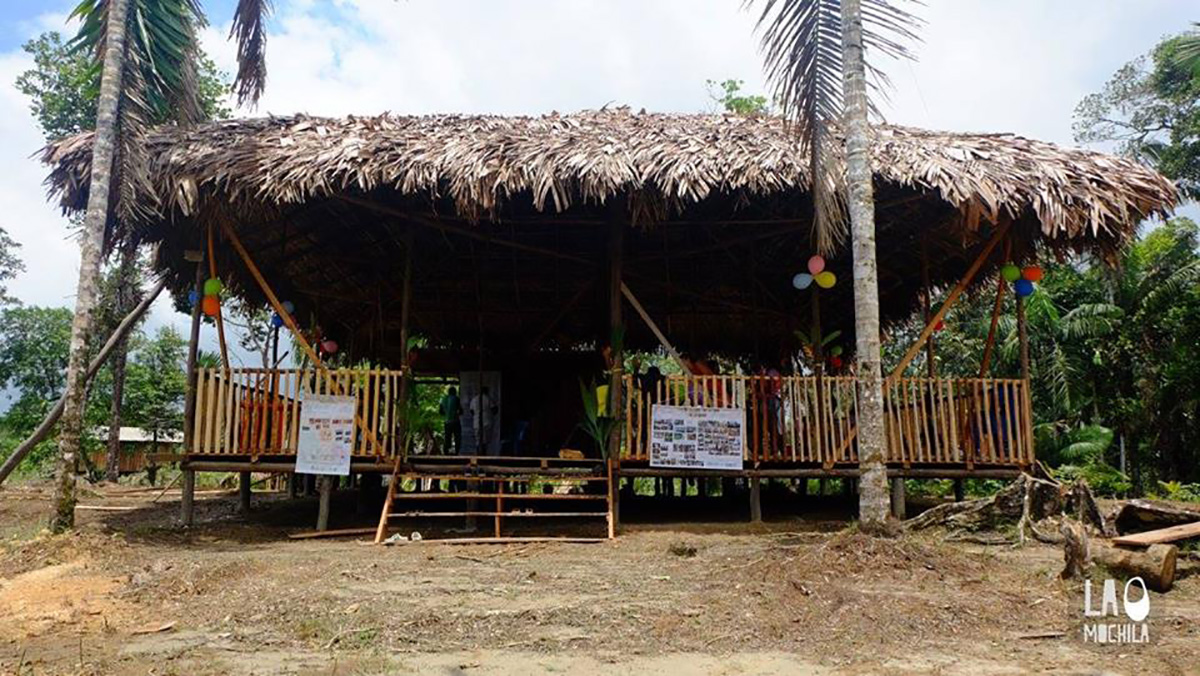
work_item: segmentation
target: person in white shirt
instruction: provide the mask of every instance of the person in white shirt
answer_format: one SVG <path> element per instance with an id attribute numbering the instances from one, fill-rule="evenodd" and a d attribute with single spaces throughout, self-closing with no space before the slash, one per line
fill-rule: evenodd
<path id="1" fill-rule="evenodd" d="M 473 431 L 478 435 L 477 454 L 481 452 L 491 455 L 491 443 L 494 427 L 496 407 L 493 403 L 487 386 L 483 386 L 471 402 L 470 411 Z"/>

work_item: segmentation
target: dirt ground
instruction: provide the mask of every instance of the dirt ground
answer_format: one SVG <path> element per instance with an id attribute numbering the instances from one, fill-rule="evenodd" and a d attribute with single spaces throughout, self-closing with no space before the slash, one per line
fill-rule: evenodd
<path id="1" fill-rule="evenodd" d="M 1081 641 L 1081 584 L 1060 582 L 1061 553 L 1041 544 L 1018 549 L 943 542 L 937 534 L 874 541 L 838 524 L 791 516 L 755 527 L 734 522 L 696 526 L 633 524 L 617 540 L 594 544 L 446 545 L 430 541 L 387 547 L 369 546 L 364 539 L 289 540 L 285 534 L 309 527 L 314 502 L 256 493 L 254 513 L 245 521 L 234 514 L 235 496 L 207 493 L 198 502 L 198 525 L 188 530 L 177 529 L 178 491 L 152 503 L 157 491 L 112 487 L 87 490 L 80 509 L 78 533 L 54 538 L 42 532 L 49 488 L 36 486 L 0 490 L 0 674 L 487 674 L 829 674 L 1200 673 L 1200 577 L 1183 578 L 1169 594 L 1152 594 L 1149 645 L 1097 646 Z M 353 497 L 343 497 L 337 512 L 353 511 Z"/>

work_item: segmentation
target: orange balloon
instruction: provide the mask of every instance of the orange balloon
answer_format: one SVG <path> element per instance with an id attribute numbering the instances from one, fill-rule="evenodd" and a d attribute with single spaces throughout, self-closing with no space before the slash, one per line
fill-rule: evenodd
<path id="1" fill-rule="evenodd" d="M 206 316 L 214 317 L 220 313 L 220 303 L 217 296 L 204 296 L 202 303 L 202 309 Z"/>
<path id="2" fill-rule="evenodd" d="M 1022 269 L 1022 277 L 1031 282 L 1038 282 L 1042 280 L 1044 275 L 1043 270 L 1037 266 L 1030 266 Z"/>

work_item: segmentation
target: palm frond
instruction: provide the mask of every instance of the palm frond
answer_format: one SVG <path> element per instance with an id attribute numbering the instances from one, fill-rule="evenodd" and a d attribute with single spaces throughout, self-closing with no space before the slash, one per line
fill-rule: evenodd
<path id="1" fill-rule="evenodd" d="M 238 70 L 234 86 L 239 104 L 255 104 L 261 96 L 266 84 L 266 22 L 272 10 L 271 0 L 239 0 L 234 16 L 230 37 L 236 39 L 238 52 Z"/>
<path id="2" fill-rule="evenodd" d="M 1177 50 L 1174 56 L 1176 63 L 1183 68 L 1191 69 L 1195 73 L 1200 74 L 1200 23 L 1193 23 L 1194 30 L 1180 37 L 1178 43 Z"/>
<path id="3" fill-rule="evenodd" d="M 843 198 L 845 172 L 841 169 L 842 153 L 833 139 L 832 129 L 841 117 L 843 106 L 842 25 L 841 0 L 761 0 L 762 9 L 758 21 L 767 78 L 774 88 L 773 96 L 786 120 L 795 124 L 801 152 L 809 153 L 814 211 L 814 237 L 817 250 L 828 254 L 846 238 L 848 219 Z M 917 39 L 915 29 L 921 21 L 892 0 L 863 0 L 864 44 L 868 50 L 876 49 L 894 58 L 907 58 L 911 55 L 903 43 Z M 885 91 L 888 85 L 886 74 L 867 63 L 875 92 Z M 747 6 L 755 4 L 755 0 L 744 0 Z"/>
<path id="4" fill-rule="evenodd" d="M 1196 261 L 1182 267 L 1170 274 L 1167 279 L 1154 284 L 1152 289 L 1147 292 L 1141 304 L 1141 312 L 1153 311 L 1165 300 L 1176 297 L 1190 287 L 1200 284 L 1200 261 Z"/>
<path id="5" fill-rule="evenodd" d="M 1114 330 L 1118 321 L 1124 316 L 1124 311 L 1116 305 L 1105 303 L 1091 303 L 1080 305 L 1066 313 L 1060 323 L 1060 332 L 1066 340 L 1073 340 L 1096 337 L 1106 335 Z"/>

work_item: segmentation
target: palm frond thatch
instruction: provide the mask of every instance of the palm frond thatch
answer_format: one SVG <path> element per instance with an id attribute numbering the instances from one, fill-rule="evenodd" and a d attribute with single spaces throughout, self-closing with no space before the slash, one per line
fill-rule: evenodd
<path id="1" fill-rule="evenodd" d="M 810 188 L 808 159 L 797 152 L 793 135 L 782 118 L 634 113 L 623 109 L 535 117 L 464 116 L 458 115 L 321 118 L 302 116 L 259 118 L 155 129 L 147 138 L 155 194 L 142 196 L 149 203 L 162 200 L 160 218 L 194 209 L 193 197 L 206 195 L 227 203 L 299 204 L 348 192 L 389 188 L 399 194 L 451 198 L 461 214 L 486 215 L 519 198 L 539 210 L 564 210 L 581 203 L 599 203 L 618 194 L 654 193 L 679 208 L 721 195 L 765 196 Z M 964 134 L 879 125 L 872 158 L 878 182 L 919 191 L 961 214 L 968 231 L 1003 217 L 1036 217 L 1043 245 L 1064 246 L 1086 238 L 1100 248 L 1115 251 L 1147 216 L 1168 214 L 1179 198 L 1171 182 L 1137 162 L 1092 151 L 1069 149 L 1009 134 Z M 84 134 L 47 146 L 42 159 L 53 168 L 47 182 L 67 210 L 85 205 L 92 135 Z"/>

